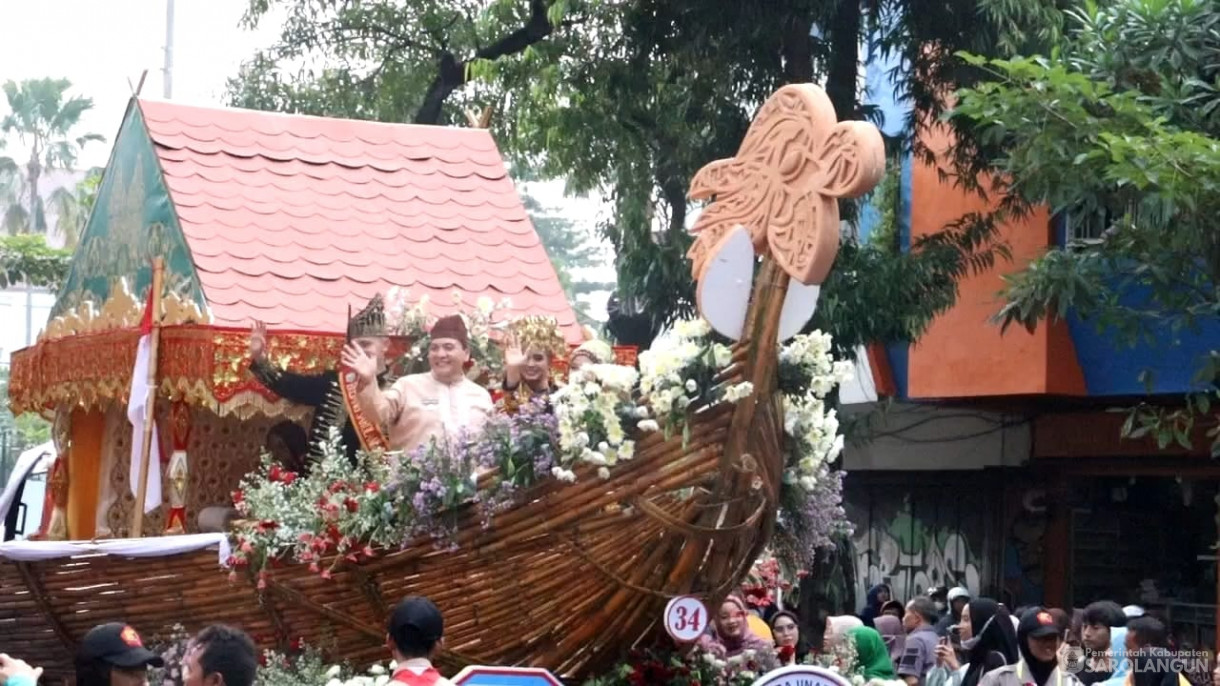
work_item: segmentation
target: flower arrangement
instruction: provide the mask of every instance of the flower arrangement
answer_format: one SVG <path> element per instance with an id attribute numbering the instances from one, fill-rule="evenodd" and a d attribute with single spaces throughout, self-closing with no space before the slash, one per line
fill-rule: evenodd
<path id="1" fill-rule="evenodd" d="M 777 600 L 781 599 L 783 594 L 792 589 L 792 583 L 785 579 L 778 560 L 768 551 L 764 550 L 763 554 L 754 562 L 748 575 L 741 587 L 746 603 L 755 608 L 765 608 L 776 604 Z"/>
<path id="2" fill-rule="evenodd" d="M 836 411 L 827 408 L 828 396 L 842 383 L 851 378 L 851 362 L 834 360 L 831 351 L 831 335 L 816 331 L 796 336 L 780 349 L 779 359 L 779 389 L 783 395 L 785 432 L 787 436 L 784 474 L 780 497 L 780 509 L 773 543 L 777 557 L 789 569 L 799 570 L 811 567 L 818 548 L 833 546 L 834 536 L 850 533 L 851 529 L 842 506 L 842 471 L 832 467 L 844 447 Z"/>
<path id="3" fill-rule="evenodd" d="M 401 541 L 401 533 L 396 525 L 395 506 L 391 494 L 380 485 L 392 482 L 392 465 L 385 456 L 362 453 L 359 464 L 352 465 L 338 446 L 338 431 L 332 428 L 330 442 L 324 446 L 323 457 L 306 477 L 284 469 L 264 453 L 259 469 L 244 478 L 232 496 L 235 508 L 244 519 L 234 530 L 233 553 L 228 562 L 234 568 L 229 577 L 235 581 L 238 568 L 248 567 L 259 572 L 259 588 L 266 586 L 265 568 L 287 555 L 325 576 L 342 560 L 354 561 L 374 556 L 374 547 L 394 545 Z M 322 559 L 333 556 L 333 562 L 326 568 L 321 567 Z"/>
<path id="4" fill-rule="evenodd" d="M 711 327 L 704 319 L 678 321 L 669 334 L 657 340 L 650 349 L 639 355 L 640 377 L 639 390 L 642 404 L 647 404 L 656 418 L 640 420 L 639 429 L 649 431 L 662 429 L 667 437 L 679 431 L 688 436 L 687 416 L 690 411 L 723 401 L 736 402 L 753 394 L 752 383 L 719 384 L 716 377 L 732 363 L 732 351 L 729 346 L 713 340 Z"/>
<path id="5" fill-rule="evenodd" d="M 164 666 L 160 668 L 150 668 L 148 675 L 148 684 L 155 686 L 180 686 L 183 682 L 182 666 L 191 637 L 183 625 L 177 623 L 172 626 L 172 630 L 169 636 L 164 638 L 157 637 L 149 641 L 148 649 L 164 660 Z"/>
<path id="6" fill-rule="evenodd" d="M 321 652 L 310 646 L 304 646 L 299 650 L 289 654 L 276 651 L 265 651 L 260 661 L 260 667 L 256 675 L 255 686 L 295 686 L 331 684 L 343 684 L 354 677 L 353 671 L 345 666 L 327 664 Z M 369 684 L 376 683 L 370 679 Z"/>
<path id="7" fill-rule="evenodd" d="M 618 365 L 597 364 L 585 366 L 573 373 L 567 385 L 552 395 L 551 399 L 557 421 L 559 452 L 558 463 L 552 467 L 553 475 L 560 480 L 571 482 L 577 477 L 571 467 L 581 463 L 595 465 L 602 478 L 609 478 L 609 469 L 622 460 L 630 460 L 634 455 L 634 441 L 628 439 L 624 423 L 648 417 L 648 408 L 635 405 L 630 396 L 639 376 L 633 368 Z"/>
<path id="8" fill-rule="evenodd" d="M 387 323 L 394 334 L 408 338 L 412 344 L 404 359 L 399 362 L 408 374 L 428 371 L 427 350 L 429 332 L 437 317 L 431 313 L 429 295 L 422 295 L 418 300 L 412 301 L 408 291 L 394 287 L 387 292 Z M 501 326 L 495 320 L 505 319 L 512 303 L 506 298 L 496 302 L 486 296 L 480 296 L 473 309 L 459 313 L 467 325 L 471 358 L 475 375 L 486 372 L 492 380 L 498 378 L 503 367 L 503 354 L 491 333 Z M 459 291 L 452 291 L 451 298 L 455 306 L 461 307 L 464 303 L 464 296 Z"/>
<path id="9" fill-rule="evenodd" d="M 753 661 L 753 656 L 744 655 L 728 659 L 721 659 L 712 654 L 698 650 L 686 654 L 666 647 L 633 651 L 625 661 L 612 668 L 607 674 L 587 680 L 583 686 L 689 686 L 695 684 L 707 686 L 749 686 L 765 671 Z"/>
<path id="10" fill-rule="evenodd" d="M 558 422 L 553 413 L 548 411 L 544 400 L 536 399 L 520 406 L 515 414 L 495 414 L 486 421 L 479 439 L 462 442 L 462 447 L 471 454 L 471 458 L 480 470 L 495 470 L 494 484 L 478 495 L 484 514 L 483 526 L 490 526 L 492 516 L 511 505 L 518 491 L 529 487 L 550 476 L 555 465 L 558 441 Z"/>

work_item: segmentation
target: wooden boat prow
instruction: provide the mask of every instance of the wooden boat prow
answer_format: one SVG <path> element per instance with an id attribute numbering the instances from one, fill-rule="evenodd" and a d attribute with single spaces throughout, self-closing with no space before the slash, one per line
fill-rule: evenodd
<path id="1" fill-rule="evenodd" d="M 812 84 L 783 87 L 762 108 L 736 158 L 712 163 L 694 179 L 691 195 L 716 201 L 702 215 L 692 256 L 697 278 L 713 268 L 726 236 L 740 226 L 749 232 L 762 261 L 725 383 L 752 382 L 754 395 L 734 404 L 721 403 L 691 414 L 689 437 L 649 434 L 638 442 L 635 459 L 617 465 L 607 480 L 579 470 L 576 484 L 549 481 L 534 488 L 484 530 L 475 512 L 463 513 L 455 550 L 439 550 L 426 540 L 370 560 L 340 566 L 328 580 L 295 563 L 273 568 L 260 592 L 252 578 L 230 583 L 214 548 L 170 556 L 138 558 L 100 554 L 21 562 L 0 559 L 0 628 L 7 652 L 52 668 L 69 666 L 76 640 L 98 622 L 128 621 L 147 636 L 167 635 L 178 622 L 192 630 L 217 621 L 241 626 L 270 648 L 286 636 L 299 639 L 340 659 L 361 662 L 383 659 L 387 609 L 406 594 L 432 597 L 445 614 L 445 661 L 454 667 L 467 664 L 533 665 L 567 676 L 587 674 L 614 661 L 625 647 L 654 630 L 669 598 L 692 593 L 714 604 L 742 581 L 773 532 L 784 464 L 783 405 L 777 392 L 778 332 L 790 278 L 818 284 L 833 263 L 839 230 L 836 199 L 872 188 L 880 177 L 880 135 L 858 122 L 837 124 L 825 94 Z"/>

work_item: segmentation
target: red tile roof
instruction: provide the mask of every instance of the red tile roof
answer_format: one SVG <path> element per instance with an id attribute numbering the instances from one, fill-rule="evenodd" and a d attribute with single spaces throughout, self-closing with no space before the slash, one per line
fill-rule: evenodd
<path id="1" fill-rule="evenodd" d="M 451 313 L 453 290 L 467 294 L 463 307 L 472 308 L 478 296 L 509 297 L 515 312 L 554 315 L 572 342 L 581 340 L 575 315 L 487 130 L 392 124 L 301 116 L 236 109 L 201 108 L 141 99 L 139 103 L 216 325 L 244 326 L 257 317 L 272 327 L 322 331 L 342 331 L 349 303 L 358 308 L 375 294 L 396 286 L 408 289 L 412 299 L 428 293 L 435 314 Z"/>

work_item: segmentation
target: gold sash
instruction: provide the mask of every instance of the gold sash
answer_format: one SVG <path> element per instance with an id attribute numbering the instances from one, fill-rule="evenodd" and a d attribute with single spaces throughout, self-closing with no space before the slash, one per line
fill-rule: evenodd
<path id="1" fill-rule="evenodd" d="M 340 368 L 339 373 L 339 386 L 347 414 L 361 443 L 362 449 L 368 452 L 385 451 L 389 450 L 389 442 L 378 421 L 368 416 L 361 405 L 357 395 L 358 378 L 353 371 Z"/>

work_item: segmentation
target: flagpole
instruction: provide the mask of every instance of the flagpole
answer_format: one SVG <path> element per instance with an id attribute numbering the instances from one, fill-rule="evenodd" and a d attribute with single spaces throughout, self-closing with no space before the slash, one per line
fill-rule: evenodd
<path id="1" fill-rule="evenodd" d="M 160 308 L 163 282 L 164 260 L 159 255 L 153 261 L 151 306 L 152 310 L 152 330 L 149 351 L 149 364 L 147 373 L 148 389 L 139 475 L 136 492 L 131 538 L 141 538 L 147 490 L 155 415 L 156 378 L 161 321 Z"/>

